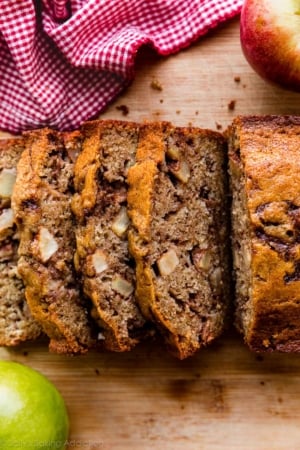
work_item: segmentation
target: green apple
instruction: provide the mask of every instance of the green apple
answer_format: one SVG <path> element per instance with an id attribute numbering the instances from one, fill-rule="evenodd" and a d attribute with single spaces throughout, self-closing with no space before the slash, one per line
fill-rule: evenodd
<path id="1" fill-rule="evenodd" d="M 64 449 L 68 438 L 69 422 L 66 407 L 63 398 L 56 388 L 45 376 L 33 369 L 19 363 L 8 361 L 0 361 L 0 449 L 9 449 L 14 448 L 18 450 L 56 449 L 60 450 Z"/>

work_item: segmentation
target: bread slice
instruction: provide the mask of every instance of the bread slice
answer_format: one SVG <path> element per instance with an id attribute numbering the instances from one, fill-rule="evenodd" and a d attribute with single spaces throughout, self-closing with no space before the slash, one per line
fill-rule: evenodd
<path id="1" fill-rule="evenodd" d="M 24 143 L 22 139 L 16 138 L 14 139 L 0 140 L 0 346 L 14 346 L 19 344 L 24 341 L 36 339 L 41 333 L 41 328 L 37 322 L 32 317 L 25 299 L 24 286 L 18 273 L 17 268 L 17 260 L 18 236 L 11 206 L 11 196 L 16 177 L 16 167 L 19 159 L 24 148 Z"/>
<path id="2" fill-rule="evenodd" d="M 216 132 L 194 128 L 176 128 L 168 124 L 161 123 L 142 127 L 140 133 L 140 143 L 137 151 L 136 162 L 128 171 L 128 214 L 132 222 L 132 227 L 129 231 L 129 246 L 137 265 L 137 297 L 144 315 L 158 325 L 171 352 L 181 359 L 188 357 L 220 335 L 225 326 L 229 300 L 229 269 L 227 187 L 226 166 L 226 144 L 224 138 Z"/>
<path id="3" fill-rule="evenodd" d="M 127 234 L 129 223 L 127 212 L 127 170 L 134 163 L 136 150 L 139 139 L 139 126 L 135 123 L 116 121 L 93 121 L 82 127 L 82 133 L 84 137 L 83 149 L 77 160 L 75 167 L 75 194 L 73 200 L 73 210 L 77 220 L 76 233 L 77 240 L 76 263 L 77 270 L 82 274 L 83 285 L 85 294 L 92 300 L 94 307 L 94 316 L 102 330 L 103 343 L 106 349 L 117 351 L 127 351 L 137 344 L 146 333 L 147 325 L 137 305 L 134 293 L 135 289 L 135 264 L 128 251 Z"/>
<path id="4" fill-rule="evenodd" d="M 13 194 L 13 206 L 20 235 L 20 239 L 18 269 L 23 279 L 26 288 L 25 293 L 32 315 L 41 323 L 44 331 L 50 338 L 49 348 L 52 352 L 78 354 L 85 352 L 94 345 L 93 331 L 89 317 L 89 305 L 82 296 L 73 265 L 75 245 L 74 221 L 71 210 L 71 199 L 73 191 L 73 154 L 69 154 L 64 144 L 64 140 L 61 135 L 52 130 L 46 128 L 30 132 L 26 136 L 26 145 L 18 165 L 17 178 Z"/>
<path id="5" fill-rule="evenodd" d="M 300 188 L 300 160 L 299 156 L 300 138 L 300 117 L 284 116 L 248 116 L 236 118 L 228 131 L 231 187 L 233 199 L 232 204 L 232 241 L 236 287 L 236 326 L 243 334 L 246 342 L 254 351 L 300 351 Z"/>

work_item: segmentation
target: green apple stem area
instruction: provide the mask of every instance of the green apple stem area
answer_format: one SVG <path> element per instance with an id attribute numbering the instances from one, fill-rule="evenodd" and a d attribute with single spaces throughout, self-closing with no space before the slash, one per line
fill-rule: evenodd
<path id="1" fill-rule="evenodd" d="M 0 361 L 0 448 L 5 450 L 12 448 L 19 450 L 55 449 L 64 450 L 68 438 L 69 428 L 69 420 L 65 404 L 61 395 L 56 388 L 45 376 L 33 369 L 22 364 L 10 361 Z"/>
<path id="2" fill-rule="evenodd" d="M 245 0 L 242 8 L 240 20 L 240 37 L 242 50 L 247 60 L 251 66 L 263 79 L 276 84 L 286 89 L 300 92 L 300 0 Z"/>

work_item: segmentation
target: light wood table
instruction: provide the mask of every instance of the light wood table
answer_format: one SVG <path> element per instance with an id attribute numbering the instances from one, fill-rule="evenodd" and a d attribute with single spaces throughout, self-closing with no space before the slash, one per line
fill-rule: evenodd
<path id="1" fill-rule="evenodd" d="M 178 361 L 168 355 L 162 347 L 149 344 L 140 346 L 128 354 L 92 353 L 82 357 L 67 357 L 49 354 L 46 343 L 27 344 L 12 350 L 0 349 L 0 358 L 20 361 L 41 371 L 53 381 L 63 394 L 69 411 L 71 424 L 70 449 L 157 450 L 299 450 L 300 443 L 300 355 L 273 354 L 260 356 L 250 353 L 238 335 L 232 331 L 211 346 L 186 361 Z M 144 48 L 137 57 L 135 82 L 100 116 L 104 118 L 118 118 L 128 120 L 169 120 L 178 125 L 192 125 L 215 129 L 225 129 L 236 114 L 300 114 L 300 95 L 284 91 L 268 84 L 259 78 L 247 64 L 241 52 L 239 40 L 239 23 L 236 19 L 205 36 L 192 46 L 176 55 L 165 58 L 157 56 L 153 51 Z M 161 83 L 162 91 L 151 87 L 153 82 Z M 124 117 L 122 104 L 128 108 L 128 114 Z"/>

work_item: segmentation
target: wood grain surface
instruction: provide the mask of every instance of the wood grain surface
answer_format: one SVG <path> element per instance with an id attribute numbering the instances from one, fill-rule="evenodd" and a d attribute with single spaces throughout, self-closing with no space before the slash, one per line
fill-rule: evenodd
<path id="1" fill-rule="evenodd" d="M 68 449 L 159 450 L 232 450 L 299 450 L 300 444 L 300 355 L 273 354 L 257 355 L 250 352 L 235 331 L 230 331 L 210 347 L 185 361 L 178 361 L 166 353 L 160 344 L 147 343 L 126 354 L 93 353 L 80 357 L 67 357 L 49 354 L 46 342 L 29 344 L 13 349 L 0 348 L 0 358 L 19 361 L 38 369 L 52 380 L 64 396 L 70 416 L 71 428 Z M 184 126 L 188 124 L 213 129 L 225 129 L 236 114 L 300 114 L 300 95 L 284 91 L 261 80 L 247 64 L 241 52 L 239 40 L 239 23 L 237 19 L 219 28 L 184 51 L 167 58 L 160 57 L 148 48 L 142 49 L 137 56 L 135 81 L 100 117 L 130 120 L 169 120 L 178 125 Z M 155 89 L 159 84 L 162 90 Z"/>

